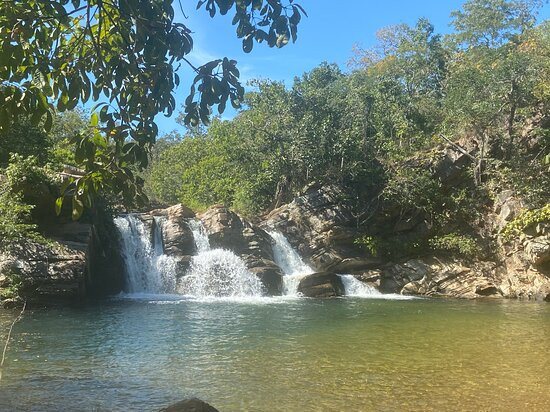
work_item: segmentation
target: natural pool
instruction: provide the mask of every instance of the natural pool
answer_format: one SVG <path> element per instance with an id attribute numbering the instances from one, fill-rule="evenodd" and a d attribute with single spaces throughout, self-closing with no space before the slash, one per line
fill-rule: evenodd
<path id="1" fill-rule="evenodd" d="M 391 300 L 349 298 L 327 300 L 266 298 L 246 301 L 210 300 L 197 301 L 145 296 L 140 299 L 116 299 L 84 307 L 27 311 L 23 319 L 15 326 L 0 385 L 0 410 L 43 411 L 131 411 L 154 410 L 187 397 L 195 396 L 206 400 L 221 411 L 505 410 L 548 410 L 550 403 L 550 304 L 507 301 Z M 4 336 L 17 311 L 0 311 L 0 337 Z"/>

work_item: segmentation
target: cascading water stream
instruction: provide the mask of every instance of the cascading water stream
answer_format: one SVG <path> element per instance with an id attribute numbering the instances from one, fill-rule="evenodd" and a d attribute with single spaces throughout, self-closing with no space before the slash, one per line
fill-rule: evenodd
<path id="1" fill-rule="evenodd" d="M 262 295 L 262 285 L 258 278 L 248 270 L 244 262 L 231 251 L 219 248 L 214 250 L 210 246 L 207 232 L 200 220 L 190 220 L 189 225 L 193 235 L 198 254 L 194 256 L 186 275 L 182 278 L 179 288 L 181 293 L 197 297 L 253 297 Z"/>
<path id="2" fill-rule="evenodd" d="M 294 248 L 290 244 L 286 238 L 282 233 L 275 231 L 268 232 L 274 241 L 273 248 L 272 246 L 275 263 L 280 267 L 284 274 L 283 280 L 284 294 L 290 296 L 298 296 L 297 290 L 300 280 L 309 274 L 314 273 L 314 270 L 305 263 Z M 409 299 L 409 297 L 391 294 L 391 295 L 383 294 L 374 287 L 358 280 L 352 275 L 345 274 L 339 275 L 343 284 L 346 296 L 360 297 L 365 298 L 398 299 Z"/>
<path id="3" fill-rule="evenodd" d="M 148 231 L 146 225 L 134 215 L 129 214 L 113 219 L 121 237 L 121 250 L 126 269 L 126 292 L 133 294 L 140 293 L 163 294 L 173 292 L 176 286 L 175 265 L 173 258 L 164 254 L 162 231 L 163 220 L 155 218 L 152 223 L 152 233 Z"/>
<path id="4" fill-rule="evenodd" d="M 297 290 L 300 280 L 308 274 L 312 274 L 314 270 L 306 264 L 290 244 L 286 238 L 282 233 L 275 231 L 269 231 L 268 233 L 274 241 L 273 248 L 272 246 L 275 263 L 280 267 L 283 272 L 283 291 L 284 295 L 295 296 L 299 295 Z"/>
<path id="5" fill-rule="evenodd" d="M 343 283 L 346 296 L 365 297 L 378 297 L 382 296 L 382 293 L 372 286 L 360 281 L 353 276 L 354 275 L 339 275 Z"/>
<path id="6" fill-rule="evenodd" d="M 177 261 L 164 253 L 163 231 L 164 217 L 154 217 L 151 226 L 134 215 L 129 214 L 115 218 L 115 222 L 121 237 L 121 250 L 126 268 L 126 292 L 131 295 L 142 294 L 169 294 L 178 293 L 199 298 L 222 297 L 236 298 L 249 297 L 258 297 L 262 295 L 262 286 L 260 280 L 248 270 L 242 259 L 229 250 L 219 248 L 211 249 L 207 232 L 201 221 L 196 219 L 190 220 L 188 224 L 192 232 L 197 252 L 184 276 L 178 282 L 176 274 Z M 273 253 L 275 262 L 283 272 L 283 294 L 287 296 L 299 296 L 297 289 L 301 279 L 314 272 L 302 259 L 281 232 L 271 231 L 270 235 L 273 239 Z M 408 299 L 402 295 L 384 295 L 375 288 L 360 281 L 351 275 L 340 275 L 347 296 L 389 299 Z"/>

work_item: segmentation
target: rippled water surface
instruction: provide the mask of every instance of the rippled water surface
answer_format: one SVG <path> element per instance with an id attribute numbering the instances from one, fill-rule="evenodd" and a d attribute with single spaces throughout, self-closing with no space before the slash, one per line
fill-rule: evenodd
<path id="1" fill-rule="evenodd" d="M 139 300 L 120 299 L 78 309 L 29 310 L 15 328 L 0 384 L 0 410 L 74 411 L 85 410 L 148 411 L 190 396 L 200 397 L 222 411 L 465 410 L 548 410 L 550 403 L 550 305 L 520 302 L 472 302 L 433 300 L 381 300 L 357 299 L 311 300 L 307 299 L 235 301 L 156 301 L 146 296 Z M 4 337 L 9 324 L 18 312 L 0 311 L 0 337 Z"/>

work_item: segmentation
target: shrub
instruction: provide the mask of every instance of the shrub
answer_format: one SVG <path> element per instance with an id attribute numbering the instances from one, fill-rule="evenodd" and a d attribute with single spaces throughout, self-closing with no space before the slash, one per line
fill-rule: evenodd
<path id="1" fill-rule="evenodd" d="M 374 257 L 378 257 L 380 252 L 380 244 L 379 240 L 371 236 L 362 236 L 355 239 L 354 244 L 359 246 L 369 253 Z"/>
<path id="2" fill-rule="evenodd" d="M 524 211 L 517 217 L 505 226 L 502 231 L 502 236 L 505 241 L 509 241 L 518 236 L 529 228 L 541 223 L 550 222 L 550 202 L 543 207 L 538 209 Z"/>
<path id="3" fill-rule="evenodd" d="M 476 241 L 473 237 L 467 235 L 455 233 L 451 233 L 445 235 L 432 237 L 428 242 L 431 248 L 435 250 L 443 251 L 459 255 L 466 258 L 473 258 L 479 253 L 479 247 Z"/>

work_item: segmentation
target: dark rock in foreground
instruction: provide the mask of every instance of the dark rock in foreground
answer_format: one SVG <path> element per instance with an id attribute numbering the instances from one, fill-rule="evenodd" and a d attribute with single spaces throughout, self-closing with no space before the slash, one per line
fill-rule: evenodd
<path id="1" fill-rule="evenodd" d="M 166 408 L 161 409 L 159 412 L 219 412 L 218 410 L 207 403 L 199 399 L 195 398 L 184 400 L 171 405 Z"/>
<path id="2" fill-rule="evenodd" d="M 344 286 L 340 277 L 334 273 L 328 272 L 321 272 L 308 275 L 301 280 L 298 286 L 298 291 L 307 297 L 320 298 L 325 298 L 343 296 L 345 293 Z"/>

